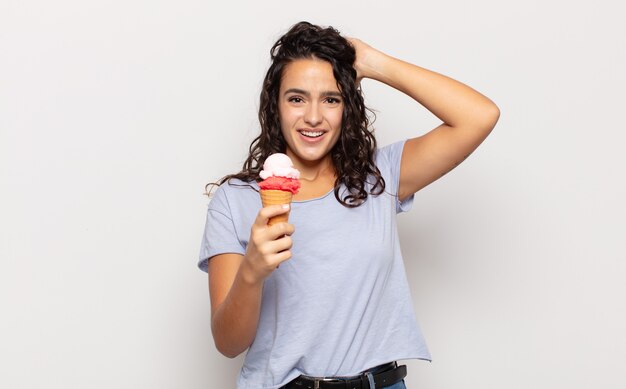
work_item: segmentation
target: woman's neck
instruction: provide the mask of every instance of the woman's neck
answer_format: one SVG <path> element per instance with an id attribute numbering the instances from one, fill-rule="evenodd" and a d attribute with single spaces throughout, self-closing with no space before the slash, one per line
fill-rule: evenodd
<path id="1" fill-rule="evenodd" d="M 325 158 L 320 161 L 311 162 L 301 161 L 294 162 L 295 167 L 300 171 L 300 180 L 308 182 L 315 182 L 319 180 L 325 180 L 332 176 L 333 180 L 335 176 L 335 169 L 329 154 Z"/>
<path id="2" fill-rule="evenodd" d="M 309 163 L 301 161 L 293 157 L 294 167 L 300 171 L 300 175 L 301 187 L 299 193 L 294 196 L 294 200 L 306 200 L 320 197 L 329 192 L 334 186 L 336 178 L 335 168 L 332 162 L 332 158 L 328 155 L 320 161 L 311 162 Z"/>

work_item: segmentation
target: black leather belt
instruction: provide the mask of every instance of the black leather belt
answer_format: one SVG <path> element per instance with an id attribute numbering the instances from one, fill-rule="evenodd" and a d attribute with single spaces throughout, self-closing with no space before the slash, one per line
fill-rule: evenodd
<path id="1" fill-rule="evenodd" d="M 285 389 L 370 389 L 369 382 L 366 373 L 362 373 L 359 377 L 342 379 L 336 378 L 317 378 L 301 376 L 293 380 L 283 387 Z M 390 364 L 390 368 L 379 372 L 372 373 L 376 389 L 382 388 L 393 385 L 406 377 L 407 373 L 407 369 L 405 365 L 398 366 L 394 363 Z"/>

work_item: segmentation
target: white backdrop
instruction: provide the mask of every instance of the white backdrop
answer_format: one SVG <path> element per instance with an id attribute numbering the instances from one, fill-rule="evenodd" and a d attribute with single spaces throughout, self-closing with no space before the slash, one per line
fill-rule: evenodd
<path id="1" fill-rule="evenodd" d="M 626 282 L 625 131 L 623 109 L 626 84 L 626 30 L 619 2 L 458 0 L 397 2 L 393 1 L 239 2 L 116 0 L 107 2 L 22 0 L 2 0 L 0 14 L 0 387 L 9 389 L 124 388 L 232 388 L 242 357 L 230 360 L 216 353 L 210 333 L 207 276 L 195 268 L 208 200 L 202 195 L 204 184 L 240 168 L 250 141 L 257 133 L 256 111 L 261 80 L 268 64 L 270 44 L 293 23 L 302 20 L 335 27 L 390 54 L 463 81 L 495 100 L 503 113 L 492 135 L 462 166 L 416 195 L 415 209 L 399 218 L 402 243 L 416 311 L 435 361 L 409 361 L 408 388 L 625 388 L 626 351 Z M 376 132 L 381 145 L 420 134 L 438 124 L 435 118 L 402 94 L 366 79 L 364 87 L 368 104 L 377 111 Z"/>

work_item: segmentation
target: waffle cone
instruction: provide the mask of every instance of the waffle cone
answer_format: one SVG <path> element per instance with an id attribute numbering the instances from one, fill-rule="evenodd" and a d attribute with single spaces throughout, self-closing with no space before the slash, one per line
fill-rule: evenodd
<path id="1" fill-rule="evenodd" d="M 260 190 L 260 194 L 263 206 L 265 207 L 270 205 L 285 204 L 290 204 L 292 200 L 292 193 L 288 191 L 276 190 Z M 279 215 L 273 217 L 268 220 L 268 225 L 271 225 L 282 222 L 288 222 L 289 212 Z"/>

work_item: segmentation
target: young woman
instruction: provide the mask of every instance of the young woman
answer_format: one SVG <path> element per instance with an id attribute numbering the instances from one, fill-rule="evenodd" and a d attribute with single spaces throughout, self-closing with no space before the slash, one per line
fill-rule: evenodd
<path id="1" fill-rule="evenodd" d="M 458 166 L 486 137 L 498 121 L 499 110 L 492 101 L 469 87 L 447 77 L 384 54 L 357 39 L 343 38 L 336 30 L 302 22 L 293 26 L 271 49 L 272 63 L 264 80 L 259 111 L 261 134 L 254 140 L 242 171 L 221 180 L 209 207 L 199 266 L 208 272 L 212 313 L 212 332 L 218 351 L 233 358 L 248 349 L 237 383 L 238 388 L 404 388 L 405 366 L 397 366 L 396 359 L 431 359 L 415 317 L 402 260 L 395 221 L 396 214 L 410 209 L 414 193 Z M 375 79 L 408 95 L 439 118 L 442 124 L 423 135 L 378 149 L 370 128 L 360 86 L 361 78 Z M 264 159 L 276 152 L 286 153 L 301 173 L 301 189 L 290 206 L 261 206 L 257 183 Z M 290 211 L 290 222 L 267 226 L 268 218 Z"/>

